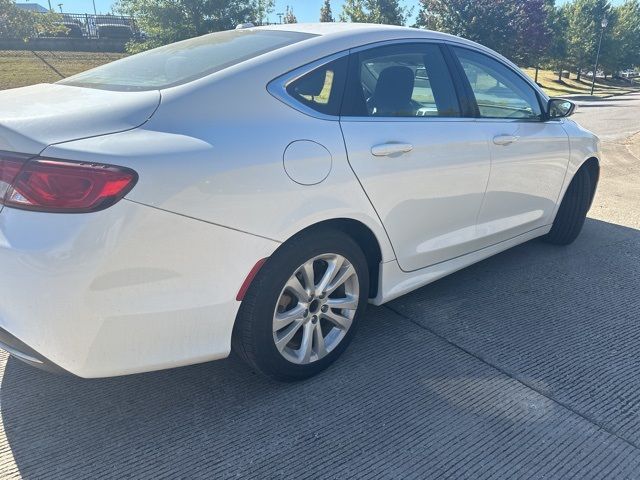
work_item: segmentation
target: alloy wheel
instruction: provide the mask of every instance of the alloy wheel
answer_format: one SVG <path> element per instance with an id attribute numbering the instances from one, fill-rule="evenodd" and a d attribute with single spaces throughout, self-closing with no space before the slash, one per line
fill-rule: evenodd
<path id="1" fill-rule="evenodd" d="M 344 257 L 338 254 L 328 253 L 312 258 L 300 265 L 286 283 L 279 296 L 273 317 L 273 339 L 277 349 L 285 359 L 296 364 L 307 364 L 320 360 L 333 350 L 344 338 L 352 323 L 359 304 L 359 282 L 355 267 Z"/>

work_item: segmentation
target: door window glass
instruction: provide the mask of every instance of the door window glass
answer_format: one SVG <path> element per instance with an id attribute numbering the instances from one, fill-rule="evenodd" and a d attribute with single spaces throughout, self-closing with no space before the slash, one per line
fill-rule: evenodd
<path id="1" fill-rule="evenodd" d="M 542 113 L 537 96 L 533 88 L 523 79 L 508 67 L 500 62 L 478 52 L 462 48 L 453 48 L 461 64 L 473 91 L 482 118 L 540 119 Z"/>
<path id="2" fill-rule="evenodd" d="M 449 71 L 438 45 L 434 44 L 398 44 L 393 46 L 378 47 L 352 55 L 348 85 L 348 91 L 343 107 L 342 116 L 394 117 L 419 117 L 460 116 L 460 109 Z"/>

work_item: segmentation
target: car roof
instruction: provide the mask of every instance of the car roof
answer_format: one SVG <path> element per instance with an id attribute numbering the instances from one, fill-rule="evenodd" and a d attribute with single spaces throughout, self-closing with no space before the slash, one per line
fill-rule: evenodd
<path id="1" fill-rule="evenodd" d="M 428 39 L 440 41 L 446 41 L 464 45 L 472 46 L 481 50 L 490 51 L 492 55 L 496 53 L 486 47 L 470 40 L 449 34 L 420 28 L 379 24 L 342 22 L 305 23 L 280 24 L 256 27 L 251 27 L 250 30 L 264 30 L 297 32 L 316 36 L 316 43 L 328 45 L 341 45 L 345 48 L 352 48 L 380 41 L 411 39 Z M 292 50 L 306 48 L 308 42 L 293 45 Z"/>
<path id="2" fill-rule="evenodd" d="M 388 29 L 403 30 L 410 27 L 365 23 L 339 22 L 316 22 L 314 23 L 304 23 L 276 24 L 263 26 L 254 28 L 273 30 L 292 31 L 321 35 L 327 35 L 340 32 L 364 30 L 390 30 Z"/>
<path id="3" fill-rule="evenodd" d="M 207 83 L 211 80 L 221 79 L 229 75 L 241 74 L 254 68 L 255 72 L 261 71 L 270 80 L 284 73 L 326 57 L 355 48 L 363 47 L 380 42 L 404 40 L 431 40 L 472 47 L 500 59 L 518 70 L 517 66 L 496 52 L 476 42 L 452 35 L 420 28 L 378 24 L 342 22 L 280 24 L 245 28 L 250 31 L 276 31 L 297 32 L 314 36 L 314 37 L 261 55 L 210 75 L 210 79 L 203 78 L 202 83 Z M 544 96 L 543 91 L 522 73 L 523 78 Z M 184 88 L 190 88 L 188 83 Z M 194 80 L 193 84 L 200 84 Z"/>
<path id="4" fill-rule="evenodd" d="M 519 67 L 505 57 L 483 45 L 461 37 L 445 33 L 420 28 L 379 24 L 343 22 L 319 22 L 315 23 L 303 23 L 283 24 L 255 27 L 253 29 L 297 32 L 316 35 L 320 43 L 333 44 L 332 48 L 338 52 L 337 45 L 342 45 L 346 48 L 353 48 L 381 41 L 397 40 L 426 39 L 438 41 L 443 41 L 464 46 L 472 47 L 499 59 L 519 71 Z M 293 50 L 306 48 L 305 44 L 301 43 L 290 47 Z M 542 91 L 527 77 L 522 76 L 538 90 Z"/>
<path id="5" fill-rule="evenodd" d="M 407 36 L 425 38 L 455 38 L 460 40 L 460 38 L 451 35 L 420 28 L 406 27 L 402 26 L 366 23 L 338 22 L 319 22 L 315 23 L 303 23 L 281 24 L 262 26 L 253 28 L 263 30 L 273 30 L 297 32 L 323 36 L 343 36 L 351 34 L 355 34 L 360 35 L 370 33 L 374 35 L 382 33 L 391 34 L 395 34 L 401 38 Z"/>

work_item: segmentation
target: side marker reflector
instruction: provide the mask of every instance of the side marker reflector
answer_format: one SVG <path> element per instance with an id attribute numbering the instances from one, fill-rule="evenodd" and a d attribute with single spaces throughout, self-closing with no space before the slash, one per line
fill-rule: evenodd
<path id="1" fill-rule="evenodd" d="M 253 267 L 245 279 L 236 297 L 236 301 L 242 301 L 253 280 L 264 264 L 268 258 L 264 258 L 259 260 Z"/>

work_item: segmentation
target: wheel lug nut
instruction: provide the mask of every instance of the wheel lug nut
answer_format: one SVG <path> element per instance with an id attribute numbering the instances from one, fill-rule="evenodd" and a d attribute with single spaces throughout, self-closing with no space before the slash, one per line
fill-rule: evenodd
<path id="1" fill-rule="evenodd" d="M 304 312 L 303 316 L 306 317 L 309 315 L 309 311 L 307 308 Z"/>
<path id="2" fill-rule="evenodd" d="M 316 323 L 318 319 L 316 315 L 314 315 L 311 320 L 313 324 L 314 323 L 315 324 Z"/>
<path id="3" fill-rule="evenodd" d="M 328 311 L 328 307 L 327 305 L 323 305 L 321 308 L 322 313 L 323 312 L 327 312 Z"/>

